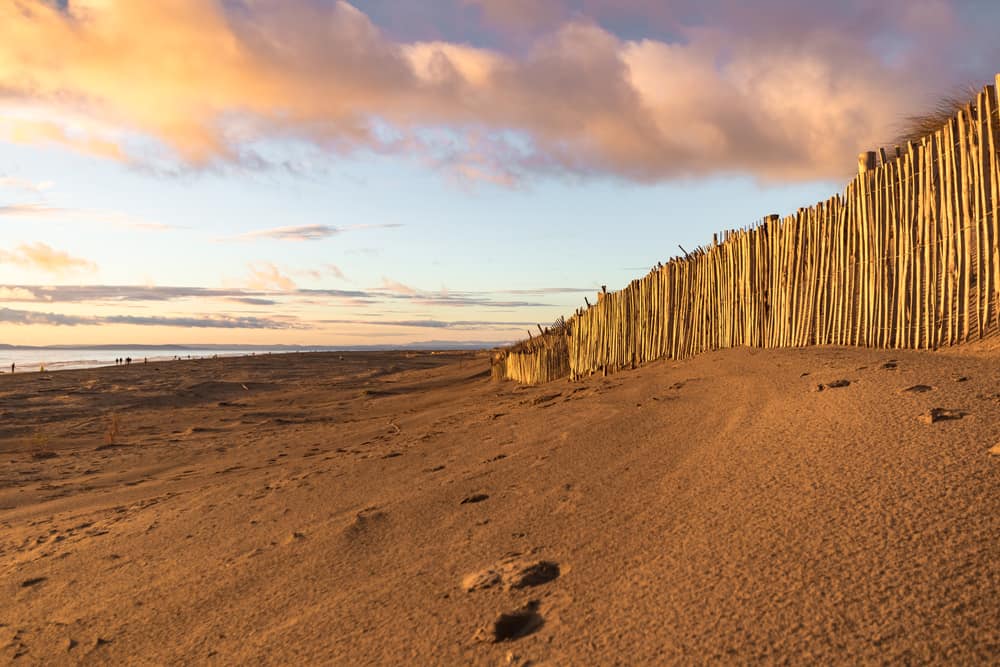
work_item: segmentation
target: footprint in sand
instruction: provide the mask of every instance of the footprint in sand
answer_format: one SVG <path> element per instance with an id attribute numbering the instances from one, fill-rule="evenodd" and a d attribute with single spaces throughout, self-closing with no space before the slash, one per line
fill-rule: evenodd
<path id="1" fill-rule="evenodd" d="M 388 516 L 386 512 L 380 510 L 376 507 L 372 506 L 357 512 L 354 518 L 345 529 L 344 534 L 352 539 L 357 539 L 367 537 L 378 531 L 379 527 L 383 526 L 388 521 Z"/>
<path id="2" fill-rule="evenodd" d="M 489 498 L 489 495 L 481 493 L 477 493 L 466 497 L 459 503 L 463 505 L 468 504 L 473 504 L 485 501 Z"/>
<path id="3" fill-rule="evenodd" d="M 537 632 L 544 624 L 544 619 L 538 610 L 540 605 L 536 599 L 522 607 L 513 611 L 501 613 L 495 620 L 479 630 L 476 635 L 477 640 L 496 643 L 515 640 Z"/>
<path id="4" fill-rule="evenodd" d="M 921 384 L 917 384 L 906 388 L 900 391 L 904 393 L 924 393 L 929 392 L 934 390 L 933 386 Z"/>
<path id="5" fill-rule="evenodd" d="M 462 581 L 462 588 L 467 592 L 471 592 L 500 587 L 507 591 L 516 590 L 542 585 L 558 578 L 562 574 L 558 563 L 546 560 L 538 560 L 532 561 L 519 558 L 519 554 L 512 553 L 498 563 L 488 568 L 465 576 Z"/>
<path id="6" fill-rule="evenodd" d="M 918 420 L 926 424 L 932 424 L 940 421 L 955 420 L 962 419 L 966 414 L 960 411 L 942 408 L 931 408 L 930 410 L 918 416 Z"/>
<path id="7" fill-rule="evenodd" d="M 828 389 L 842 388 L 850 386 L 851 382 L 845 379 L 839 379 L 823 384 L 823 383 L 816 385 L 815 391 L 820 392 L 824 391 Z"/>

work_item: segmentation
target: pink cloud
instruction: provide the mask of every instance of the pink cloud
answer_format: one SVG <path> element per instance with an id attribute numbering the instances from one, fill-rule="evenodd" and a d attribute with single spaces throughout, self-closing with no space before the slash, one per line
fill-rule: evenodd
<path id="1" fill-rule="evenodd" d="M 244 282 L 246 288 L 257 290 L 268 290 L 291 291 L 296 289 L 296 284 L 293 279 L 286 275 L 275 264 L 264 262 L 249 265 L 250 275 Z"/>
<path id="2" fill-rule="evenodd" d="M 9 264 L 59 275 L 79 271 L 92 272 L 97 270 L 97 265 L 91 261 L 73 256 L 63 251 L 56 250 L 42 242 L 20 244 L 14 251 L 0 251 L 0 264 Z"/>
<path id="3" fill-rule="evenodd" d="M 83 0 L 71 3 L 69 14 L 34 0 L 11 0 L 0 5 L 0 85 L 6 93 L 0 109 L 0 140 L 53 145 L 129 162 L 173 160 L 194 167 L 251 160 L 257 141 L 296 140 L 335 154 L 361 150 L 414 155 L 466 178 L 512 185 L 535 173 L 611 175 L 645 182 L 718 173 L 748 173 L 767 180 L 841 177 L 850 171 L 855 154 L 891 137 L 896 123 L 957 72 L 946 56 L 964 46 L 963 31 L 952 4 L 933 0 L 841 5 L 716 2 L 484 0 L 452 0 L 479 8 L 486 24 L 527 35 L 523 49 L 486 48 L 464 39 L 403 42 L 389 37 L 363 12 L 347 2 L 254 0 L 227 11 L 228 4 L 198 0 Z M 624 38 L 606 26 L 620 24 L 649 36 Z M 918 45 L 936 36 L 934 54 Z"/>

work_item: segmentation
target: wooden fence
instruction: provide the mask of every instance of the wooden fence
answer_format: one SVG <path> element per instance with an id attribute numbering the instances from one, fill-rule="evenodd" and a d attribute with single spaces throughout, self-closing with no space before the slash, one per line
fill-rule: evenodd
<path id="1" fill-rule="evenodd" d="M 869 152 L 859 157 L 859 173 L 842 194 L 783 219 L 771 215 L 757 226 L 725 232 L 708 246 L 657 267 L 622 290 L 600 295 L 598 303 L 579 310 L 560 329 L 493 354 L 493 377 L 531 383 L 617 370 L 661 358 L 686 358 L 704 351 L 739 346 L 768 347 L 844 345 L 892 348 L 938 348 L 980 338 L 997 330 L 1000 317 L 1000 232 L 998 225 L 1000 169 L 997 86 L 988 86 L 939 130 L 890 154 Z"/>

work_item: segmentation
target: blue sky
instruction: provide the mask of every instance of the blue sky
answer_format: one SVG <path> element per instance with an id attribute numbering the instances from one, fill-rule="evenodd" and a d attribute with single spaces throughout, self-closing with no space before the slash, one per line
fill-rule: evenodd
<path id="1" fill-rule="evenodd" d="M 996 48 L 975 39 L 991 6 L 972 3 L 846 3 L 838 10 L 803 10 L 798 3 L 763 3 L 772 20 L 744 18 L 739 3 L 628 3 L 459 0 L 429 4 L 418 22 L 406 2 L 158 2 L 80 1 L 61 8 L 35 0 L 14 0 L 0 18 L 0 122 L 0 342 L 20 344 L 111 343 L 403 343 L 426 340 L 505 341 L 569 313 L 604 284 L 616 290 L 657 262 L 711 240 L 712 232 L 751 224 L 767 213 L 785 214 L 835 194 L 851 175 L 857 152 L 891 140 L 903 117 L 961 84 L 990 82 Z M 780 45 L 759 48 L 778 20 L 794 33 Z M 932 60 L 923 46 L 933 34 L 939 47 Z M 61 46 L 39 54 L 39 39 Z"/>

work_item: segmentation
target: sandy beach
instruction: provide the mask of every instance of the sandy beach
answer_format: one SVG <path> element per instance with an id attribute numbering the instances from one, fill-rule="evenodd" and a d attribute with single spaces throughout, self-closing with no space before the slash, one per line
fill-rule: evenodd
<path id="1" fill-rule="evenodd" d="M 0 613 L 0 658 L 19 664 L 429 664 L 526 665 L 793 662 L 988 663 L 1000 657 L 1000 543 L 1000 457 L 988 452 L 1000 439 L 1000 365 L 995 351 L 925 352 L 813 348 L 722 351 L 609 376 L 530 387 L 489 382 L 487 353 L 325 353 L 178 362 L 0 377 Z"/>

